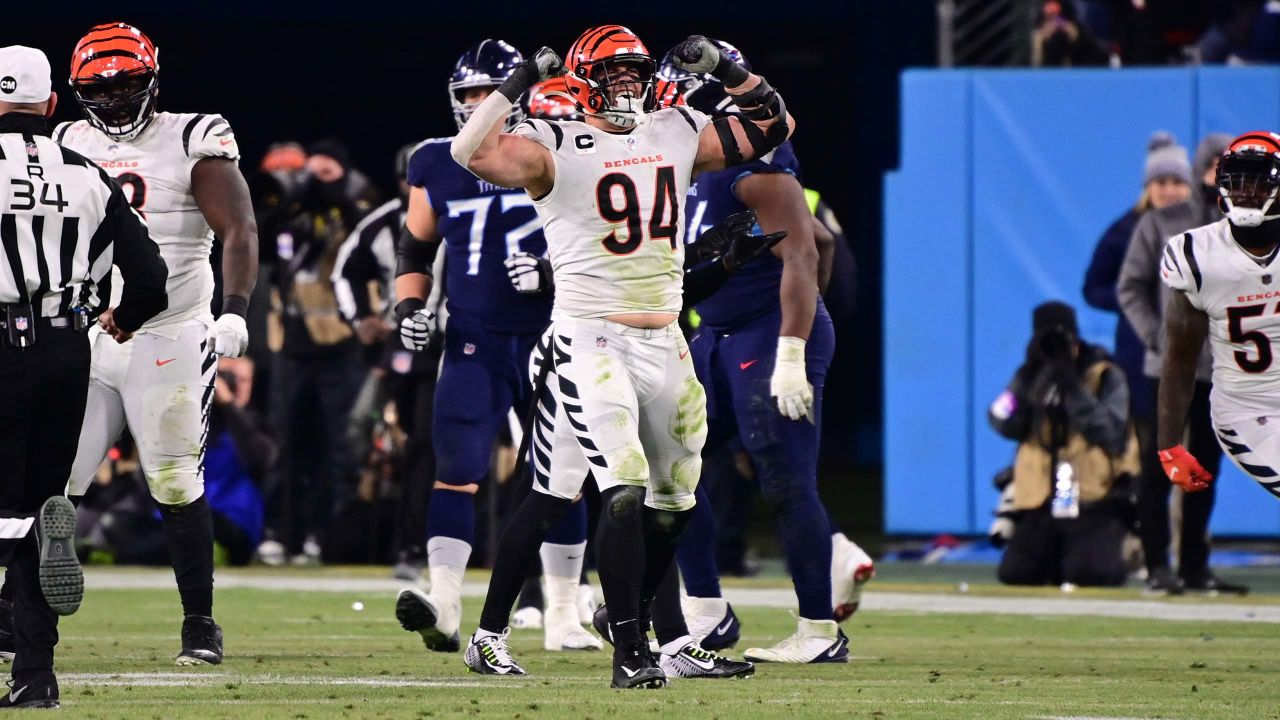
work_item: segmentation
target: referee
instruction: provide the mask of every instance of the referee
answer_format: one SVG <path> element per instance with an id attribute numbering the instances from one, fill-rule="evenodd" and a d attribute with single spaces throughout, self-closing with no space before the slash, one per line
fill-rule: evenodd
<path id="1" fill-rule="evenodd" d="M 21 46 L 0 47 L 0 469 L 0 563 L 7 567 L 14 605 L 15 647 L 11 691 L 0 699 L 0 707 L 58 707 L 58 690 L 52 667 L 58 616 L 75 612 L 83 595 L 83 577 L 74 553 L 75 510 L 63 495 L 77 446 L 89 382 L 90 348 L 86 333 L 94 309 L 106 306 L 113 263 L 125 281 L 110 333 L 120 343 L 167 305 L 165 266 L 144 225 L 115 182 L 85 158 L 52 142 L 47 121 L 58 100 L 51 90 L 50 65 L 41 51 Z"/>

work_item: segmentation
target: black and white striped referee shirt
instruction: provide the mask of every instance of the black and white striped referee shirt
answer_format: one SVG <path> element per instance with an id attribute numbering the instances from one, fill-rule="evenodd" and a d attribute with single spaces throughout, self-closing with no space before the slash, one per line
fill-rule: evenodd
<path id="1" fill-rule="evenodd" d="M 124 282 L 121 300 L 113 315 L 116 326 L 130 333 L 167 306 L 165 287 L 167 269 L 140 216 L 130 206 L 116 182 L 86 158 L 50 140 L 47 119 L 28 113 L 0 114 L 0 304 L 31 304 L 37 316 L 51 318 L 82 309 L 94 316 L 100 314 L 110 296 L 111 266 L 119 266 Z"/>

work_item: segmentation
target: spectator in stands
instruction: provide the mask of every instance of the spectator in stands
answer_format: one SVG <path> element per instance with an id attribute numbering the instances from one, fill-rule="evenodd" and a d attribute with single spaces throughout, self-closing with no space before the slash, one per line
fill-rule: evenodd
<path id="1" fill-rule="evenodd" d="M 246 358 L 221 358 L 215 380 L 213 403 L 209 418 L 208 445 L 205 456 L 205 492 L 212 510 L 215 542 L 232 565 L 247 565 L 262 539 L 264 527 L 263 487 L 279 456 L 279 448 L 272 430 L 249 406 L 253 390 L 254 362 Z"/>
<path id="2" fill-rule="evenodd" d="M 1146 349 L 1144 371 L 1153 384 L 1152 396 L 1157 394 L 1164 338 L 1163 314 L 1170 292 L 1159 277 L 1161 262 L 1167 241 L 1189 229 L 1217 221 L 1223 217 L 1218 207 L 1215 179 L 1217 162 L 1232 138 L 1227 134 L 1212 134 L 1205 138 L 1197 149 L 1194 166 L 1196 188 L 1185 202 L 1150 211 L 1139 220 L 1124 259 L 1117 286 L 1117 297 L 1122 311 Z M 1142 455 L 1143 469 L 1138 496 L 1138 519 L 1147 570 L 1147 591 L 1152 594 L 1181 594 L 1186 588 L 1204 591 L 1243 592 L 1245 588 L 1220 581 L 1209 569 L 1210 540 L 1208 528 L 1217 486 L 1212 484 L 1207 491 L 1183 495 L 1178 576 L 1171 572 L 1169 558 L 1170 532 L 1169 498 L 1172 486 L 1163 472 L 1155 452 L 1147 452 Z M 1196 389 L 1188 415 L 1188 448 L 1210 472 L 1217 476 L 1223 456 L 1211 424 L 1209 402 L 1212 356 L 1207 341 L 1200 357 Z M 1147 419 L 1153 437 L 1158 430 L 1154 412 Z"/>
<path id="3" fill-rule="evenodd" d="M 1227 0 L 1222 3 L 1222 13 L 1201 38 L 1196 48 L 1201 62 L 1207 64 L 1259 64 L 1280 62 L 1280 3 L 1261 0 Z"/>
<path id="4" fill-rule="evenodd" d="M 362 216 L 361 207 L 368 204 L 369 191 L 349 166 L 347 150 L 336 142 L 326 141 L 310 146 L 305 175 L 284 191 L 290 215 L 277 237 L 278 256 L 273 303 L 276 313 L 273 349 L 279 349 L 277 367 L 273 369 L 274 414 L 285 439 L 284 482 L 275 495 L 269 523 L 275 543 L 259 549 L 264 562 L 274 562 L 289 553 L 297 564 L 317 564 L 320 559 L 319 539 L 335 509 L 353 492 L 357 468 L 346 442 L 347 413 L 353 405 L 366 369 L 353 329 L 341 318 L 331 277 L 339 249 Z"/>
<path id="5" fill-rule="evenodd" d="M 1061 302 L 1047 302 L 1033 312 L 1033 335 L 1027 346 L 1026 358 L 1007 387 L 989 407 L 988 418 L 996 432 L 1019 443 L 1011 480 L 1007 487 L 1013 530 L 997 573 L 1001 582 L 1018 585 L 1071 584 L 1099 586 L 1123 586 L 1128 573 L 1120 550 L 1127 530 L 1128 480 L 1139 472 L 1138 445 L 1129 421 L 1129 396 L 1124 372 L 1110 361 L 1105 349 L 1080 341 L 1074 310 Z"/>
<path id="6" fill-rule="evenodd" d="M 1040 8 L 1035 29 L 1032 36 L 1032 64 L 1036 66 L 1065 67 L 1106 66 L 1110 61 L 1109 52 L 1087 27 L 1078 22 L 1076 8 L 1072 0 L 1045 0 Z"/>
<path id="7" fill-rule="evenodd" d="M 1151 137 L 1145 162 L 1143 190 L 1136 204 L 1108 227 L 1097 244 L 1084 280 L 1084 297 L 1089 305 L 1102 310 L 1119 314 L 1115 335 L 1114 360 L 1124 371 L 1129 382 L 1131 415 L 1134 421 L 1145 452 L 1156 452 L 1146 444 L 1151 438 L 1147 421 L 1154 412 L 1154 396 L 1151 382 L 1144 374 L 1145 348 L 1132 326 L 1120 311 L 1116 288 L 1125 254 L 1138 221 L 1148 210 L 1164 208 L 1188 200 L 1191 191 L 1192 171 L 1188 154 L 1169 133 L 1159 132 Z"/>
<path id="8" fill-rule="evenodd" d="M 435 459 L 431 437 L 435 381 L 443 336 L 438 336 L 424 353 L 412 353 L 404 348 L 397 332 L 393 332 L 394 284 L 396 242 L 404 225 L 409 189 L 406 177 L 409 158 L 416 145 L 412 144 L 399 149 L 395 166 L 399 187 L 398 196 L 379 207 L 362 220 L 340 249 L 332 278 L 343 317 L 351 324 L 360 342 L 377 356 L 373 380 L 378 385 L 373 404 L 379 412 L 389 396 L 394 403 L 399 427 L 408 437 L 397 474 L 399 497 L 396 531 L 397 561 L 392 574 L 403 580 L 417 580 L 426 564 L 426 506 L 435 474 Z M 372 436 L 370 425 L 382 412 L 362 413 L 357 434 L 364 439 Z M 436 307 L 443 282 L 435 283 L 429 306 Z M 436 276 L 442 277 L 443 265 Z"/>

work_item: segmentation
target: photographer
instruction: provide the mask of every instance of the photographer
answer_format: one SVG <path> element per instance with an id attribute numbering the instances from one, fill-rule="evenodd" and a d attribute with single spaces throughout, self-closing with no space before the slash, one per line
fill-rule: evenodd
<path id="1" fill-rule="evenodd" d="M 1104 349 L 1080 341 L 1074 309 L 1058 301 L 1040 305 L 1033 311 L 1033 337 L 1028 345 L 1026 360 L 988 410 L 989 420 L 996 432 L 1019 443 L 1010 490 L 1013 533 L 997 574 L 1006 584 L 1031 585 L 1070 583 L 1078 585 L 1123 586 L 1128 573 L 1121 556 L 1129 499 L 1128 482 L 1139 470 L 1136 438 L 1129 422 L 1129 395 L 1123 370 L 1113 365 Z"/>

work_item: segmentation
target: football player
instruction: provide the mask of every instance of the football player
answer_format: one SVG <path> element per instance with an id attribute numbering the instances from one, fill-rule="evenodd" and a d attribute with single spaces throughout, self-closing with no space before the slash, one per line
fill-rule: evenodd
<path id="1" fill-rule="evenodd" d="M 425 302 L 432 284 L 430 269 L 443 240 L 444 247 L 448 321 L 445 331 L 443 362 L 436 387 L 433 437 L 436 454 L 436 478 L 428 505 L 427 546 L 430 594 L 411 586 L 399 593 L 396 616 L 406 630 L 419 632 L 429 650 L 454 652 L 460 648 L 461 584 L 474 536 L 475 494 L 488 472 L 492 447 L 512 408 L 525 408 L 532 398 L 525 376 L 529 355 L 550 318 L 551 305 L 547 297 L 517 293 L 509 281 L 505 260 L 521 252 L 542 256 L 547 251 L 541 224 L 528 194 L 475 177 L 451 158 L 449 137 L 424 141 L 410 159 L 408 178 L 411 186 L 406 224 L 397 247 L 396 310 L 401 341 L 409 350 L 423 351 L 435 328 L 435 315 Z M 577 594 L 586 538 L 586 510 L 580 503 L 573 513 L 567 513 L 547 536 L 543 558 L 548 587 L 543 646 L 549 649 L 601 649 L 602 643 L 579 624 Z M 459 128 L 524 59 L 513 46 L 499 40 L 483 40 L 461 55 L 447 88 Z M 511 128 L 523 118 L 519 111 L 504 114 L 503 125 Z"/>
<path id="2" fill-rule="evenodd" d="M 535 489 L 507 526 L 534 532 L 573 502 L 589 469 L 601 491 L 603 507 L 596 546 L 614 650 L 612 687 L 662 687 L 667 679 L 651 655 L 639 620 L 674 557 L 675 544 L 692 510 L 706 432 L 705 397 L 694 373 L 677 319 L 682 303 L 684 244 L 683 205 L 693 174 L 761 157 L 788 138 L 792 125 L 780 95 L 763 79 L 722 58 L 717 48 L 701 36 L 692 36 L 677 49 L 678 60 L 685 68 L 721 77 L 742 115 L 715 121 L 689 108 L 656 109 L 654 61 L 638 37 L 622 26 L 608 25 L 589 29 L 569 48 L 567 68 L 548 47 L 522 66 L 478 107 L 451 145 L 452 156 L 478 176 L 494 184 L 525 189 L 543 219 L 556 288 L 548 360 L 539 374 L 555 371 L 558 410 L 549 430 L 540 418 L 536 427 L 550 436 L 550 454 L 534 453 Z M 567 87 L 586 119 L 579 122 L 526 121 L 513 132 L 502 132 L 513 104 L 531 85 L 566 70 Z M 482 673 L 519 673 L 506 648 L 503 625 L 508 608 L 487 608 L 466 652 L 469 667 Z"/>
<path id="3" fill-rule="evenodd" d="M 217 356 L 239 357 L 249 342 L 244 316 L 257 278 L 257 231 L 248 188 L 237 167 L 239 152 L 230 124 L 219 115 L 158 112 L 157 107 L 159 61 L 155 44 L 135 26 L 117 22 L 95 26 L 78 41 L 71 59 L 70 83 L 85 119 L 58 126 L 54 139 L 91 159 L 119 182 L 134 208 L 143 215 L 168 267 L 169 308 L 145 324 L 130 343 L 118 344 L 110 307 L 98 319 L 102 331 L 94 331 L 91 381 L 77 456 L 69 480 L 68 495 L 81 496 L 126 423 L 135 439 L 146 480 L 159 509 L 184 612 L 178 665 L 217 664 L 223 659 L 222 632 L 213 619 L 213 524 L 203 485 L 203 461 Z M 209 256 L 215 233 L 223 241 L 223 297 L 221 314 L 215 321 L 211 314 L 214 280 Z"/>
<path id="4" fill-rule="evenodd" d="M 1194 387 L 1197 358 L 1207 336 L 1213 355 L 1211 413 L 1219 443 L 1233 463 L 1273 495 L 1280 497 L 1280 369 L 1275 362 L 1276 343 L 1280 341 L 1280 222 L 1280 135 L 1269 132 L 1248 132 L 1234 140 L 1220 159 L 1215 180 L 1225 218 L 1169 239 L 1162 263 L 1161 278 L 1173 291 L 1166 312 L 1167 347 L 1158 392 L 1157 446 L 1161 463 L 1170 481 L 1189 492 L 1206 490 L 1214 477 L 1180 444 Z"/>
<path id="5" fill-rule="evenodd" d="M 832 525 L 817 493 L 817 464 L 823 382 L 834 350 L 834 330 L 818 291 L 819 254 L 814 236 L 815 222 L 798 179 L 800 168 L 789 141 L 767 155 L 737 168 L 701 174 L 690 192 L 690 234 L 746 207 L 756 211 L 762 231 L 788 231 L 787 239 L 731 277 L 723 288 L 695 307 L 702 323 L 690 344 L 697 373 L 708 394 L 709 443 L 724 443 L 737 435 L 752 460 L 763 495 L 773 509 L 799 603 L 798 632 L 770 648 L 749 648 L 747 660 L 796 663 L 847 661 L 847 639 L 835 623 L 856 609 L 864 583 L 873 571 L 870 558 Z M 689 596 L 686 608 L 691 632 L 710 651 L 732 646 L 740 636 L 737 618 L 721 595 L 715 555 L 715 520 L 703 488 L 694 518 L 679 547 L 679 562 Z M 714 117 L 733 117 L 739 110 L 717 77 L 684 69 L 672 50 L 659 73 L 678 86 L 687 104 Z M 735 46 L 714 40 L 722 56 L 749 70 L 749 64 Z"/>

